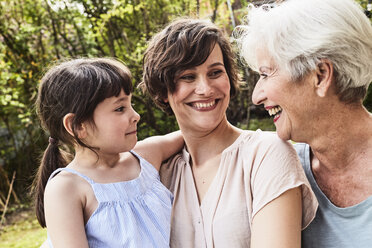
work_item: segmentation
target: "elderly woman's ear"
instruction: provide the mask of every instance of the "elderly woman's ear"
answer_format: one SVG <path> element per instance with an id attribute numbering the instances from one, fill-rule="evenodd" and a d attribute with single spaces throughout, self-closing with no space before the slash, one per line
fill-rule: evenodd
<path id="1" fill-rule="evenodd" d="M 315 70 L 317 77 L 314 85 L 318 96 L 322 97 L 326 96 L 328 92 L 333 81 L 334 74 L 333 65 L 331 61 L 327 59 L 322 59 L 318 64 L 316 70 Z"/>

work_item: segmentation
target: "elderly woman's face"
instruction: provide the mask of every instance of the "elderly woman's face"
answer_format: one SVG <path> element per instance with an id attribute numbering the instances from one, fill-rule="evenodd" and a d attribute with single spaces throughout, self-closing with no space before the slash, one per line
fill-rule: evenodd
<path id="1" fill-rule="evenodd" d="M 297 141 L 301 139 L 306 126 L 311 121 L 310 117 L 312 96 L 311 95 L 311 85 L 308 78 L 300 82 L 293 82 L 290 77 L 289 73 L 279 68 L 265 50 L 260 49 L 257 55 L 258 67 L 260 75 L 260 78 L 255 87 L 252 97 L 252 102 L 257 105 L 263 104 L 270 116 L 273 116 L 273 120 L 279 137 L 284 140 L 292 140 Z"/>
<path id="2" fill-rule="evenodd" d="M 230 82 L 224 65 L 222 52 L 218 44 L 216 45 L 207 59 L 203 64 L 184 71 L 175 77 L 176 89 L 174 93 L 168 93 L 168 101 L 177 119 L 180 128 L 184 130 L 205 131 L 213 130 L 226 117 L 225 113 L 229 103 L 230 97 Z"/>

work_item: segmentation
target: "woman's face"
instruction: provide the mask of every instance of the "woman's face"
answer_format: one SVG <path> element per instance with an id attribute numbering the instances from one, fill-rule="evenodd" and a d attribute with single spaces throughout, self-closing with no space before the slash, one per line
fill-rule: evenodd
<path id="1" fill-rule="evenodd" d="M 299 82 L 292 81 L 289 73 L 279 68 L 265 50 L 260 49 L 257 55 L 257 59 L 260 78 L 255 87 L 252 97 L 252 102 L 257 105 L 264 104 L 265 109 L 268 111 L 270 116 L 273 116 L 273 120 L 279 137 L 284 140 L 302 141 L 306 134 L 307 130 L 307 124 L 312 121 L 313 111 L 314 110 L 312 101 L 314 97 L 312 93 L 311 83 L 312 77 L 307 77 Z"/>
<path id="2" fill-rule="evenodd" d="M 200 65 L 181 72 L 175 77 L 176 89 L 173 93 L 168 93 L 168 98 L 165 100 L 168 101 L 176 117 L 180 128 L 184 131 L 192 130 L 196 132 L 206 132 L 214 130 L 222 121 L 226 121 L 226 110 L 228 106 L 230 98 L 230 82 L 224 65 L 222 51 L 217 43 L 205 62 Z"/>

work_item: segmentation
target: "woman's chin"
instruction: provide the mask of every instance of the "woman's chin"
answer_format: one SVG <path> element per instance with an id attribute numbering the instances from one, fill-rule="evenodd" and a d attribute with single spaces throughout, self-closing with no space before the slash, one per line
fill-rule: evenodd
<path id="1" fill-rule="evenodd" d="M 277 129 L 276 132 L 279 138 L 285 141 L 290 140 L 291 138 L 291 137 L 290 133 L 286 132 L 282 132 L 282 131 Z"/>

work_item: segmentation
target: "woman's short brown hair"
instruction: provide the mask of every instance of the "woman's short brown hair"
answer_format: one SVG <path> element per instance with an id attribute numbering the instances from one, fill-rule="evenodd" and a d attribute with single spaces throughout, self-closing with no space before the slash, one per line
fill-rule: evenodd
<path id="1" fill-rule="evenodd" d="M 168 92 L 173 93 L 176 88 L 176 83 L 174 79 L 179 73 L 190 68 L 203 64 L 207 59 L 216 44 L 220 46 L 223 56 L 223 60 L 230 82 L 230 96 L 234 96 L 237 91 L 237 77 L 236 66 L 233 52 L 229 41 L 218 27 L 209 21 L 194 19 L 178 19 L 168 25 L 160 32 L 155 35 L 150 42 L 143 59 L 143 79 L 140 86 L 144 92 L 149 94 L 156 104 L 168 113 L 173 113 L 168 103 L 164 102 L 168 95 Z"/>

